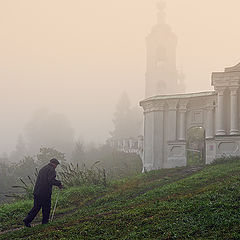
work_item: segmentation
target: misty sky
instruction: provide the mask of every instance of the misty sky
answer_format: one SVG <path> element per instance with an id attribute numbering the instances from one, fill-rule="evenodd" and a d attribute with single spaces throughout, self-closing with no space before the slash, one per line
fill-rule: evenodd
<path id="1" fill-rule="evenodd" d="M 132 104 L 137 104 L 144 96 L 144 81 L 146 57 L 145 38 L 156 21 L 156 0 L 18 0 L 0 0 L 0 86 L 1 96 L 0 153 L 13 150 L 17 137 L 31 117 L 34 111 L 40 108 L 47 108 L 51 111 L 66 114 L 76 131 L 76 138 L 80 137 L 86 141 L 104 142 L 112 128 L 112 117 L 117 101 L 124 90 L 129 94 Z M 210 90 L 210 77 L 212 71 L 221 71 L 226 67 L 232 66 L 240 62 L 240 0 L 167 0 L 167 20 L 178 37 L 177 62 L 178 68 L 183 70 L 186 76 L 187 92 Z"/>

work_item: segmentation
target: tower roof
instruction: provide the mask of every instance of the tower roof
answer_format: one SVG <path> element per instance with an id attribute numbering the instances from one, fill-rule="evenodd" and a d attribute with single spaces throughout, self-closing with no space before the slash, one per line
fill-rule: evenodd
<path id="1" fill-rule="evenodd" d="M 161 2 L 160 0 L 157 4 L 158 13 L 157 14 L 157 23 L 160 24 L 164 22 L 165 22 L 165 16 L 166 16 L 165 12 L 166 4 L 165 2 L 161 0 Z"/>

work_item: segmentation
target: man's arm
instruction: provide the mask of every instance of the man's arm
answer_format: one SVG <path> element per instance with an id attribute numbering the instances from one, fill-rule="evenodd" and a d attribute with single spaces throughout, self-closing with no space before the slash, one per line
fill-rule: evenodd
<path id="1" fill-rule="evenodd" d="M 52 171 L 49 171 L 48 180 L 51 185 L 54 185 L 59 187 L 62 186 L 62 185 L 61 181 L 57 180 L 56 179 L 56 172 L 54 170 L 50 170 Z"/>

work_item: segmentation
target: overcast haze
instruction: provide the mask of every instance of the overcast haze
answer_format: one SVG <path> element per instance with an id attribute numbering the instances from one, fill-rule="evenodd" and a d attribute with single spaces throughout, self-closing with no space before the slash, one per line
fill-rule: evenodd
<path id="1" fill-rule="evenodd" d="M 80 137 L 87 141 L 104 142 L 112 128 L 112 117 L 117 101 L 124 90 L 128 93 L 133 105 L 144 98 L 146 52 L 145 45 L 145 38 L 156 21 L 156 0 L 40 0 L 0 0 L 0 82 L 1 100 L 0 104 L 1 114 L 0 135 L 1 139 L 0 152 L 10 152 L 15 146 L 17 138 L 31 117 L 34 111 L 40 108 L 47 108 L 51 111 L 65 114 L 75 130 L 75 138 Z M 226 67 L 232 66 L 240 62 L 240 0 L 168 0 L 166 11 L 166 20 L 178 37 L 177 60 L 178 69 L 182 69 L 186 77 L 187 92 L 210 90 L 210 77 L 212 71 L 221 71 Z"/>

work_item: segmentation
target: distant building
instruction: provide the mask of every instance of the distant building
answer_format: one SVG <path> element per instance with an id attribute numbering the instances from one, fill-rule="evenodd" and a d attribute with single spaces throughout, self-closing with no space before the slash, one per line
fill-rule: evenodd
<path id="1" fill-rule="evenodd" d="M 112 138 L 107 140 L 107 145 L 118 151 L 128 153 L 135 153 L 140 156 L 141 159 L 143 159 L 143 137 L 144 136 L 140 135 L 136 138 L 116 139 Z"/>
<path id="2" fill-rule="evenodd" d="M 145 92 L 146 98 L 157 95 L 170 94 L 184 93 L 185 91 L 184 79 L 183 74 L 178 72 L 176 68 L 176 55 L 177 39 L 176 35 L 172 32 L 171 28 L 165 21 L 165 3 L 159 1 L 158 8 L 157 23 L 152 29 L 151 33 L 147 36 L 146 40 L 147 50 L 147 58 L 146 81 Z"/>

